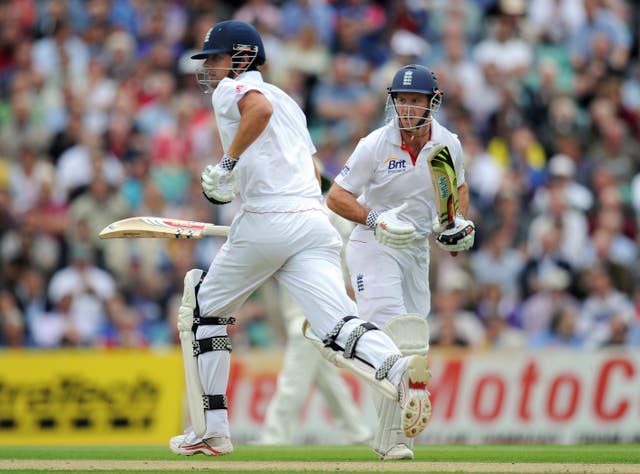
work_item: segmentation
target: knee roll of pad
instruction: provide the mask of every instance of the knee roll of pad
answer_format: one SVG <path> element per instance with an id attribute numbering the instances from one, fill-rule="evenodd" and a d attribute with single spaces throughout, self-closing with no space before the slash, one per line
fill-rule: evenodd
<path id="1" fill-rule="evenodd" d="M 396 317 L 386 323 L 382 330 L 394 341 L 404 356 L 411 355 L 424 355 L 428 352 L 430 332 L 427 320 L 423 315 L 416 313 L 411 313 Z"/>

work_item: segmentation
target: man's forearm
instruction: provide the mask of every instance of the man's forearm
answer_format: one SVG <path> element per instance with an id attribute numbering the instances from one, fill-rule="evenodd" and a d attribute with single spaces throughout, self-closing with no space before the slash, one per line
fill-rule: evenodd
<path id="1" fill-rule="evenodd" d="M 344 218 L 357 223 L 366 224 L 367 217 L 369 210 L 360 204 L 354 196 L 343 188 L 334 183 L 331 188 L 327 196 L 326 202 L 328 207 L 334 212 Z"/>

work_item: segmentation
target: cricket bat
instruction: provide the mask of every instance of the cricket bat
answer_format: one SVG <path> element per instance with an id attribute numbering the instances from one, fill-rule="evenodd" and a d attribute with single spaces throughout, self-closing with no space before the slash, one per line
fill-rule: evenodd
<path id="1" fill-rule="evenodd" d="M 126 238 L 136 238 L 199 239 L 209 236 L 227 236 L 229 231 L 229 227 L 194 221 L 148 216 L 140 216 L 119 220 L 112 223 L 105 227 L 99 234 L 99 239 Z"/>
<path id="2" fill-rule="evenodd" d="M 438 216 L 436 225 L 434 225 L 434 231 L 439 232 L 455 225 L 455 218 L 459 211 L 457 180 L 454 165 L 448 147 L 444 145 L 438 145 L 432 152 L 429 158 L 429 164 L 436 201 Z"/>
<path id="3" fill-rule="evenodd" d="M 446 145 L 438 145 L 432 152 L 429 158 L 429 164 L 436 202 L 438 215 L 437 220 L 433 227 L 434 232 L 440 232 L 447 228 L 451 228 L 455 226 L 455 218 L 459 211 L 459 205 L 456 173 L 449 149 Z M 458 252 L 451 252 L 451 256 L 456 256 Z"/>

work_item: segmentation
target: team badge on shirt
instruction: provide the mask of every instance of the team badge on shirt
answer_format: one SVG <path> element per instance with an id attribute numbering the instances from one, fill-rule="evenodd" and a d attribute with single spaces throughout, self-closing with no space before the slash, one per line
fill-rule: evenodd
<path id="1" fill-rule="evenodd" d="M 342 170 L 341 169 L 340 175 L 344 177 L 348 175 L 350 171 L 350 167 L 347 165 L 345 165 Z"/>
<path id="2" fill-rule="evenodd" d="M 399 173 L 405 171 L 406 167 L 406 160 L 393 157 L 385 159 L 384 163 L 386 166 L 388 174 L 392 174 Z"/>

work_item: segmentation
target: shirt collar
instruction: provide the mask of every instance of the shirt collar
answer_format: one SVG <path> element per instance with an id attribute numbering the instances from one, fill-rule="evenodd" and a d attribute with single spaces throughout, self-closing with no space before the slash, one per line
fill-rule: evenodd
<path id="1" fill-rule="evenodd" d="M 387 124 L 388 129 L 387 133 L 389 137 L 390 144 L 400 147 L 402 143 L 400 131 L 392 124 Z M 431 135 L 430 140 L 427 144 L 434 142 L 439 142 L 442 134 L 442 126 L 437 122 L 435 118 L 432 118 L 431 123 Z"/>
<path id="2" fill-rule="evenodd" d="M 264 81 L 262 76 L 260 72 L 255 70 L 250 70 L 252 71 L 246 71 L 242 73 L 238 76 L 237 75 L 236 80 L 240 80 L 245 81 L 251 83 L 263 83 Z"/>

